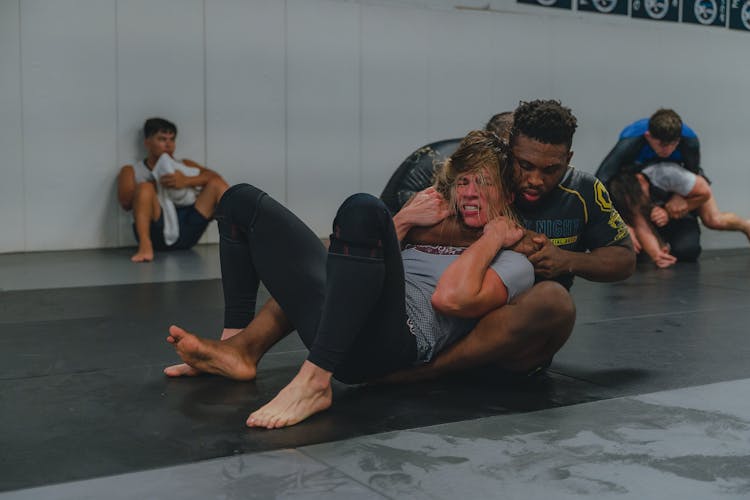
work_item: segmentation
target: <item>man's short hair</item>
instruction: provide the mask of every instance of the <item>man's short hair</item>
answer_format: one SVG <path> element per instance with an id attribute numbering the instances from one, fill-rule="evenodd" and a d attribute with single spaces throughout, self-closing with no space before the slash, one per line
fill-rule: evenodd
<path id="1" fill-rule="evenodd" d="M 153 117 L 146 120 L 143 127 L 144 138 L 148 138 L 160 132 L 173 133 L 176 137 L 177 133 L 177 128 L 175 124 L 165 119 L 157 117 Z"/>
<path id="2" fill-rule="evenodd" d="M 521 134 L 531 139 L 547 144 L 566 144 L 569 149 L 572 145 L 572 139 L 577 126 L 577 120 L 569 108 L 562 106 L 558 100 L 534 100 L 529 102 L 521 101 L 513 114 L 514 118 L 511 134 L 511 144 Z"/>
<path id="3" fill-rule="evenodd" d="M 680 117 L 674 110 L 663 108 L 656 111 L 650 118 L 648 124 L 648 130 L 651 136 L 656 139 L 665 143 L 671 143 L 679 140 L 682 134 L 682 121 Z"/>
<path id="4" fill-rule="evenodd" d="M 511 128 L 513 124 L 513 111 L 506 111 L 493 115 L 485 126 L 485 130 L 492 132 L 502 139 L 507 139 L 510 133 Z"/>

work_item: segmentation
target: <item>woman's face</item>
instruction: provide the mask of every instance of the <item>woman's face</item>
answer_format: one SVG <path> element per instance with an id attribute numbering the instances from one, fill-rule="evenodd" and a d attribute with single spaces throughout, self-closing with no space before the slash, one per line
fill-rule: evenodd
<path id="1" fill-rule="evenodd" d="M 490 219 L 492 214 L 496 215 L 500 213 L 501 196 L 499 187 L 486 168 L 476 172 L 461 174 L 456 179 L 456 201 L 458 213 L 466 226 L 474 228 L 482 228 Z"/>

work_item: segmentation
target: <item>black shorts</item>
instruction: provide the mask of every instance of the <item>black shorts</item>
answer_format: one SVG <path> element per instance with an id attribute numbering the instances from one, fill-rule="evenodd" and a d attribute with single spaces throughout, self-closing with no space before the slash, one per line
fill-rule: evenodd
<path id="1" fill-rule="evenodd" d="M 200 239 L 211 220 L 204 217 L 201 213 L 196 210 L 194 205 L 190 205 L 183 207 L 177 207 L 176 210 L 179 223 L 179 238 L 174 244 L 170 245 L 166 244 L 163 233 L 164 229 L 164 219 L 163 210 L 159 219 L 150 223 L 150 236 L 154 250 L 160 251 L 167 250 L 187 249 L 193 247 Z M 133 231 L 138 242 L 138 237 L 134 223 Z"/>

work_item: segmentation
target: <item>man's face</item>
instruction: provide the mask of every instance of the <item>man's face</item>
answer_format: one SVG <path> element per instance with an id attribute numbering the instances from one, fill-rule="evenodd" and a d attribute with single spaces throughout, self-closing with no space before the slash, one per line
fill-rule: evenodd
<path id="1" fill-rule="evenodd" d="M 149 137 L 144 140 L 144 144 L 149 156 L 155 159 L 159 157 L 164 153 L 166 153 L 172 156 L 175 150 L 175 134 L 170 132 L 160 131 Z"/>
<path id="2" fill-rule="evenodd" d="M 566 171 L 573 154 L 566 144 L 546 144 L 521 134 L 515 139 L 512 150 L 514 173 L 516 181 L 516 192 L 515 203 L 519 205 L 533 205 L 537 203 L 557 187 Z"/>
<path id="3" fill-rule="evenodd" d="M 666 142 L 656 138 L 651 135 L 647 130 L 644 135 L 645 139 L 650 146 L 655 152 L 659 158 L 667 158 L 675 151 L 679 144 L 680 140 L 679 138 L 675 140 L 670 142 Z"/>
<path id="4" fill-rule="evenodd" d="M 486 169 L 479 172 L 459 175 L 456 180 L 456 199 L 458 210 L 465 225 L 474 228 L 480 228 L 487 224 L 491 212 L 498 213 L 501 201 L 499 186 L 495 185 Z M 491 210 L 493 206 L 495 210 Z"/>

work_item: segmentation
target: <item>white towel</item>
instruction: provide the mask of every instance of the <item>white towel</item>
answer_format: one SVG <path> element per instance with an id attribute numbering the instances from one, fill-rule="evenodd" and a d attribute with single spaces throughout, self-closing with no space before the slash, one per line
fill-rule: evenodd
<path id="1" fill-rule="evenodd" d="M 177 189 L 162 187 L 158 180 L 164 175 L 171 174 L 178 170 L 187 176 L 196 176 L 200 174 L 200 169 L 188 166 L 175 160 L 166 153 L 160 156 L 152 171 L 152 173 L 156 181 L 158 197 L 162 210 L 164 218 L 164 228 L 163 232 L 166 245 L 173 245 L 179 239 L 179 224 L 176 210 L 176 206 L 185 206 L 192 205 L 195 201 L 199 191 L 195 188 L 189 187 Z"/>

